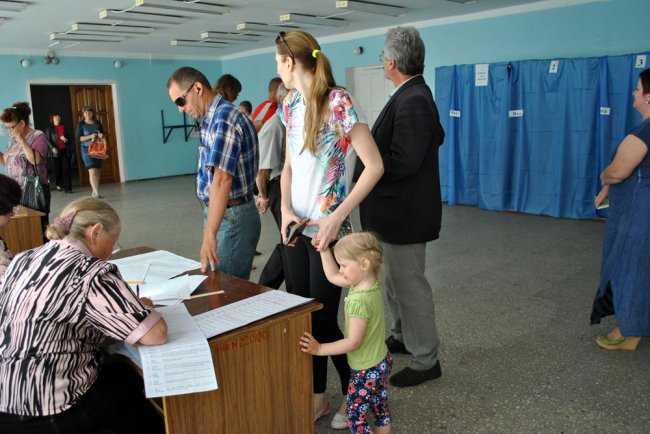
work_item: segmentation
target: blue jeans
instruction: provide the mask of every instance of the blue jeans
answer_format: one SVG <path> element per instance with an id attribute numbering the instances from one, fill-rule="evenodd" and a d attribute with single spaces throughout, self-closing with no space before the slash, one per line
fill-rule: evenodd
<path id="1" fill-rule="evenodd" d="M 244 204 L 225 209 L 226 210 L 217 234 L 217 253 L 219 260 L 218 271 L 245 279 L 249 279 L 256 247 L 260 236 L 261 224 L 259 213 L 252 200 Z M 207 206 L 204 210 L 204 228 L 207 221 L 208 211 Z"/>

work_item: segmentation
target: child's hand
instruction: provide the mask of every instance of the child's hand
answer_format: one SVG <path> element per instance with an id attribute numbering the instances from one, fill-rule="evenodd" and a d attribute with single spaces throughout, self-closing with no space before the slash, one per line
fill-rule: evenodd
<path id="1" fill-rule="evenodd" d="M 305 332 L 303 336 L 300 338 L 300 342 L 301 350 L 306 353 L 313 355 L 319 355 L 321 345 L 309 332 Z"/>

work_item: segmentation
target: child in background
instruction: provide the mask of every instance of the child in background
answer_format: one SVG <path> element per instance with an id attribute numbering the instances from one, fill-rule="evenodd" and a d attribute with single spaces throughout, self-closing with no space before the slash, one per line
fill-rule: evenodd
<path id="1" fill-rule="evenodd" d="M 8 226 L 13 215 L 15 207 L 20 203 L 22 192 L 20 185 L 13 179 L 7 176 L 0 174 L 0 228 L 4 228 Z M 12 253 L 0 236 L 0 284 L 2 282 L 4 275 L 13 257 Z"/>
<path id="2" fill-rule="evenodd" d="M 383 300 L 378 279 L 378 274 L 382 259 L 381 243 L 371 233 L 361 232 L 347 235 L 340 239 L 334 248 L 334 254 L 329 248 L 320 252 L 324 270 L 328 280 L 334 285 L 351 288 L 345 300 L 345 312 L 344 339 L 329 343 L 320 344 L 311 334 L 305 332 L 300 342 L 302 351 L 313 355 L 322 356 L 346 354 L 351 370 L 350 380 L 348 389 L 346 418 L 348 427 L 352 433 L 372 433 L 366 417 L 367 410 L 372 410 L 376 427 L 375 434 L 389 434 L 391 419 L 389 410 L 387 390 L 388 378 L 392 364 L 392 358 L 385 343 L 385 321 Z M 338 422 L 335 417 L 332 426 Z"/>

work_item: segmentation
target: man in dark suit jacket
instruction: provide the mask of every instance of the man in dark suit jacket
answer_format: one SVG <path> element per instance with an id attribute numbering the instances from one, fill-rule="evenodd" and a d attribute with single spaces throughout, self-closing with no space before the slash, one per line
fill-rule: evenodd
<path id="1" fill-rule="evenodd" d="M 442 376 L 437 352 L 439 343 L 436 327 L 431 287 L 424 274 L 426 243 L 438 238 L 441 221 L 441 202 L 438 163 L 438 148 L 444 140 L 444 132 L 439 120 L 439 114 L 430 89 L 423 79 L 425 48 L 418 31 L 412 27 L 397 27 L 388 31 L 383 52 L 383 66 L 386 77 L 394 83 L 396 89 L 373 126 L 372 133 L 381 154 L 385 171 L 382 178 L 360 206 L 360 216 L 363 229 L 375 232 L 381 238 L 384 256 L 386 308 L 389 313 L 391 335 L 386 341 L 391 352 L 411 353 L 412 357 L 407 368 L 390 377 L 390 384 L 399 387 L 413 386 Z"/>

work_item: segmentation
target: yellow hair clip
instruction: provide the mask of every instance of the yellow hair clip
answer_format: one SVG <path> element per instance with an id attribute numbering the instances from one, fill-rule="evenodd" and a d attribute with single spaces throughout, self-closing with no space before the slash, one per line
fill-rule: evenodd
<path id="1" fill-rule="evenodd" d="M 321 51 L 317 49 L 314 49 L 312 52 L 312 57 L 315 58 L 317 57 L 317 54 Z"/>

